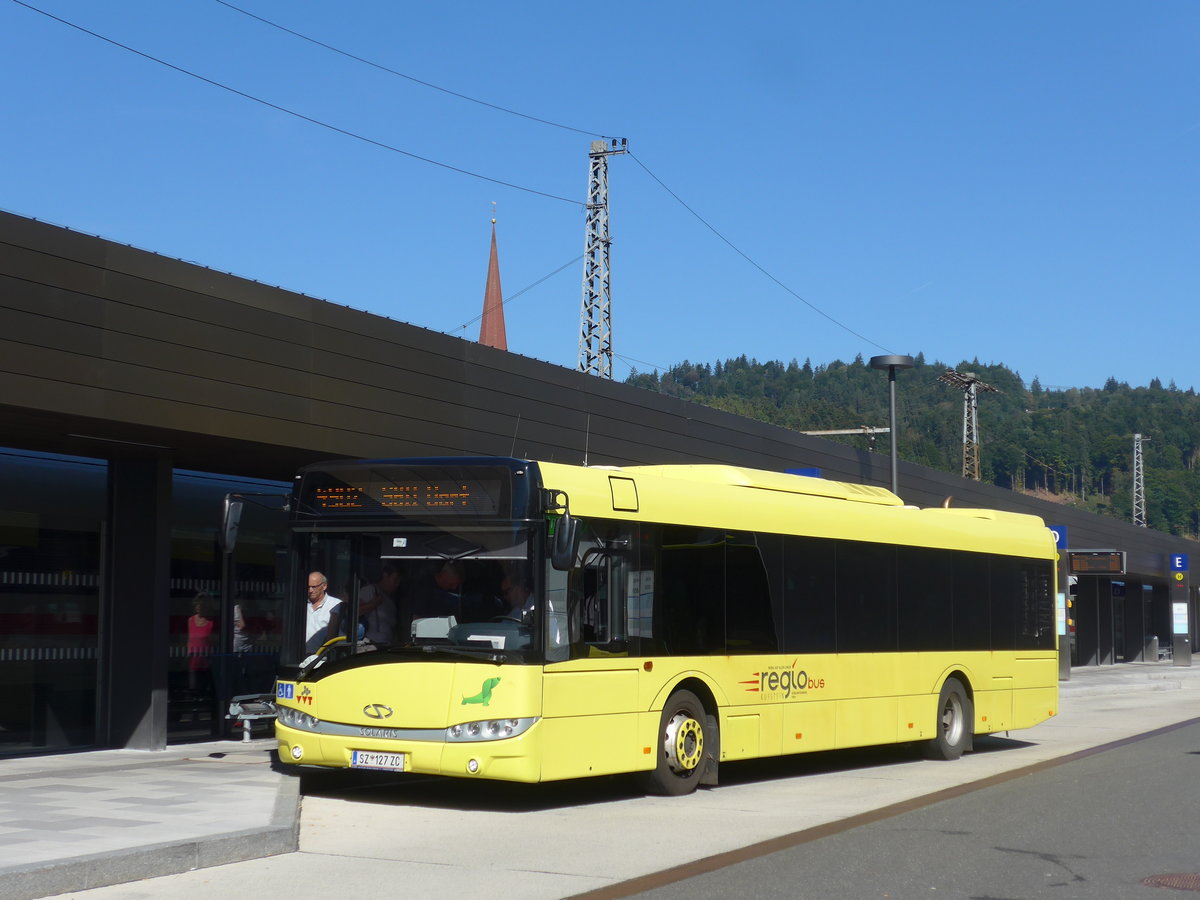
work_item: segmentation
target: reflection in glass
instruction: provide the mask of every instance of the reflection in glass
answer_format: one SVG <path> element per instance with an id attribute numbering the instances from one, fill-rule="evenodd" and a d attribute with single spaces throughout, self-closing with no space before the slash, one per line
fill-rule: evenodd
<path id="1" fill-rule="evenodd" d="M 98 612 L 101 530 L 106 500 L 106 465 L 101 461 L 0 448 L 0 596 L 0 755 L 90 746 L 96 742 L 96 708 Z"/>

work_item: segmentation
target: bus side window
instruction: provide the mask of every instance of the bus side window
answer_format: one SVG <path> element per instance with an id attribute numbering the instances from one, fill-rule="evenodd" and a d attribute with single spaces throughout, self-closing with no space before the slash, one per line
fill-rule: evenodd
<path id="1" fill-rule="evenodd" d="M 660 559 L 661 574 L 659 581 L 661 604 L 657 633 L 667 654 L 676 655 L 723 653 L 726 648 L 725 618 L 726 590 L 726 535 L 723 530 L 701 529 L 684 526 L 663 526 Z"/>
<path id="2" fill-rule="evenodd" d="M 771 536 L 731 533 L 727 537 L 726 556 L 726 649 L 729 654 L 779 652 L 779 648 L 768 575 L 758 541 L 779 540 Z"/>

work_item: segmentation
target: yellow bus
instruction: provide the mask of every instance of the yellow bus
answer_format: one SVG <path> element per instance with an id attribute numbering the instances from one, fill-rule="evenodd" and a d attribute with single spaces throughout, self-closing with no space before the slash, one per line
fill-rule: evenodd
<path id="1" fill-rule="evenodd" d="M 716 782 L 721 762 L 871 745 L 919 741 L 933 758 L 955 759 L 981 734 L 1030 727 L 1056 714 L 1058 699 L 1053 535 L 1037 517 L 991 510 L 911 507 L 883 488 L 723 465 L 584 467 L 507 458 L 436 458 L 336 462 L 308 466 L 297 476 L 291 502 L 297 581 L 313 574 L 341 604 L 340 631 L 306 658 L 299 624 L 292 625 L 293 658 L 276 683 L 279 756 L 285 763 L 531 782 L 636 772 L 649 792 L 679 795 Z"/>

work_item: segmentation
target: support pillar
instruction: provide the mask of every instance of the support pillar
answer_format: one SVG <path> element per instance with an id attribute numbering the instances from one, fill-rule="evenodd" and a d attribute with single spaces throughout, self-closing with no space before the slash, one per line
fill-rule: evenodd
<path id="1" fill-rule="evenodd" d="M 167 456 L 144 456 L 109 459 L 109 539 L 104 599 L 103 735 L 109 747 L 154 750 L 166 748 L 167 734 L 168 601 L 169 597 L 171 462 Z"/>
<path id="2" fill-rule="evenodd" d="M 1105 577 L 1096 578 L 1097 584 L 1097 644 L 1098 664 L 1103 665 L 1114 665 L 1114 599 L 1111 579 Z"/>
<path id="3" fill-rule="evenodd" d="M 1080 575 L 1078 579 L 1075 602 L 1076 620 L 1076 637 L 1078 653 L 1078 665 L 1083 666 L 1094 666 L 1099 664 L 1099 628 L 1098 589 L 1101 579 L 1095 576 Z M 1105 580 L 1106 590 L 1108 584 Z"/>
<path id="4" fill-rule="evenodd" d="M 1122 653 L 1125 662 L 1155 661 L 1149 655 L 1149 643 L 1144 623 L 1145 619 L 1144 607 L 1146 606 L 1142 581 L 1127 579 L 1125 583 L 1125 595 L 1122 609 L 1124 625 L 1123 632 Z"/>

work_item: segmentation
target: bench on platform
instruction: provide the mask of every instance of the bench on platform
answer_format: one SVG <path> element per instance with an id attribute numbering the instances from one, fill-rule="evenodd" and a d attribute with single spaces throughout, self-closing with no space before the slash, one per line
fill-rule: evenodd
<path id="1" fill-rule="evenodd" d="M 251 738 L 252 723 L 258 720 L 275 719 L 277 715 L 274 694 L 248 694 L 235 696 L 231 699 L 227 719 L 237 720 L 241 724 L 243 731 L 242 742 L 249 742 Z"/>

